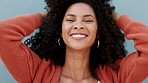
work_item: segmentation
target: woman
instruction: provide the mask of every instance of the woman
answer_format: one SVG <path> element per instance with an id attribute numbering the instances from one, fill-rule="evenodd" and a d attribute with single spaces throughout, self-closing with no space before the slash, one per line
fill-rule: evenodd
<path id="1" fill-rule="evenodd" d="M 7 68 L 16 80 L 19 83 L 99 83 L 97 82 L 106 83 L 139 83 L 143 81 L 148 75 L 148 47 L 147 37 L 148 27 L 138 22 L 132 20 L 125 15 L 119 15 L 114 12 L 114 7 L 110 6 L 109 0 L 61 0 L 44 0 L 47 4 L 47 9 L 48 13 L 45 16 L 38 13 L 30 15 L 24 15 L 15 17 L 0 21 L 0 39 L 3 41 L 0 41 L 0 52 L 1 58 Z M 126 53 L 124 46 L 124 36 L 120 30 L 120 29 L 124 31 L 128 39 L 133 39 L 135 42 L 135 47 L 137 51 L 125 57 Z M 26 36 L 32 33 L 39 26 L 39 31 L 36 35 L 25 41 L 26 46 L 20 42 Z M 30 46 L 30 50 L 26 45 Z"/>

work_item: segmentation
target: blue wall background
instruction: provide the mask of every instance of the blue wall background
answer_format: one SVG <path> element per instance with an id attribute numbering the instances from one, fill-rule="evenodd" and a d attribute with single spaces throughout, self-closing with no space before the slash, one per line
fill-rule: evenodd
<path id="1" fill-rule="evenodd" d="M 44 0 L 14 0 L 16 1 L 12 0 L 0 0 L 0 20 L 7 18 L 16 16 L 22 14 L 30 14 L 38 12 L 44 12 L 44 9 L 45 5 Z M 123 14 L 127 14 L 132 18 L 136 20 L 140 21 L 147 25 L 148 23 L 148 9 L 147 11 L 148 5 L 148 0 L 112 0 L 112 4 L 116 6 L 116 11 Z M 16 81 L 11 76 L 3 64 L 1 60 L 0 63 L 0 83 L 16 83 Z M 125 44 L 126 48 L 128 51 L 130 53 L 134 51 L 135 51 L 134 46 L 133 41 L 129 40 L 127 40 Z M 148 80 L 146 80 L 142 83 L 148 83 Z"/>

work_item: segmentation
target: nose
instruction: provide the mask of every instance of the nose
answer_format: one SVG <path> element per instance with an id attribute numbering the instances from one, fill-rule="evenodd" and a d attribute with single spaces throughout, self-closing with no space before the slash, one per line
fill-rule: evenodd
<path id="1" fill-rule="evenodd" d="M 86 27 L 82 24 L 84 23 L 78 22 L 74 24 L 73 29 L 84 29 Z"/>
<path id="2" fill-rule="evenodd" d="M 84 29 L 84 26 L 74 26 L 73 30 L 74 29 Z"/>

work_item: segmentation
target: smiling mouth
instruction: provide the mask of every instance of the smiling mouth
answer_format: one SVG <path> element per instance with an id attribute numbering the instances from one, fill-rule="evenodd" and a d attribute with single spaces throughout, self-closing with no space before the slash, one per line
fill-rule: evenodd
<path id="1" fill-rule="evenodd" d="M 76 33 L 69 35 L 74 39 L 85 39 L 88 35 L 81 33 Z"/>

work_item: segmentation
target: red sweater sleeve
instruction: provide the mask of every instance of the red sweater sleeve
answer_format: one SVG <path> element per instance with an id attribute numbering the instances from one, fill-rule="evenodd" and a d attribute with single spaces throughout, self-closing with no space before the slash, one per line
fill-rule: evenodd
<path id="1" fill-rule="evenodd" d="M 127 39 L 131 39 L 134 40 L 134 44 L 135 48 L 137 51 L 133 53 L 132 53 L 125 58 L 121 61 L 120 70 L 119 75 L 123 78 L 121 83 L 141 83 L 148 75 L 148 26 L 145 25 L 137 21 L 134 21 L 129 18 L 127 17 L 129 16 L 124 15 L 119 18 L 117 23 L 120 28 L 124 31 Z"/>
<path id="2" fill-rule="evenodd" d="M 23 80 L 24 83 L 30 83 L 35 74 L 35 70 L 39 64 L 40 62 L 40 58 L 38 56 L 34 56 L 37 55 L 31 51 L 28 47 L 21 43 L 22 39 L 26 36 L 30 35 L 35 29 L 35 28 L 39 27 L 42 23 L 42 16 L 38 13 L 30 15 L 29 14 L 27 15 L 18 16 L 13 18 L 10 18 L 3 20 L 0 21 L 0 57 L 3 62 L 9 71 L 16 80 L 16 81 L 21 82 Z"/>

